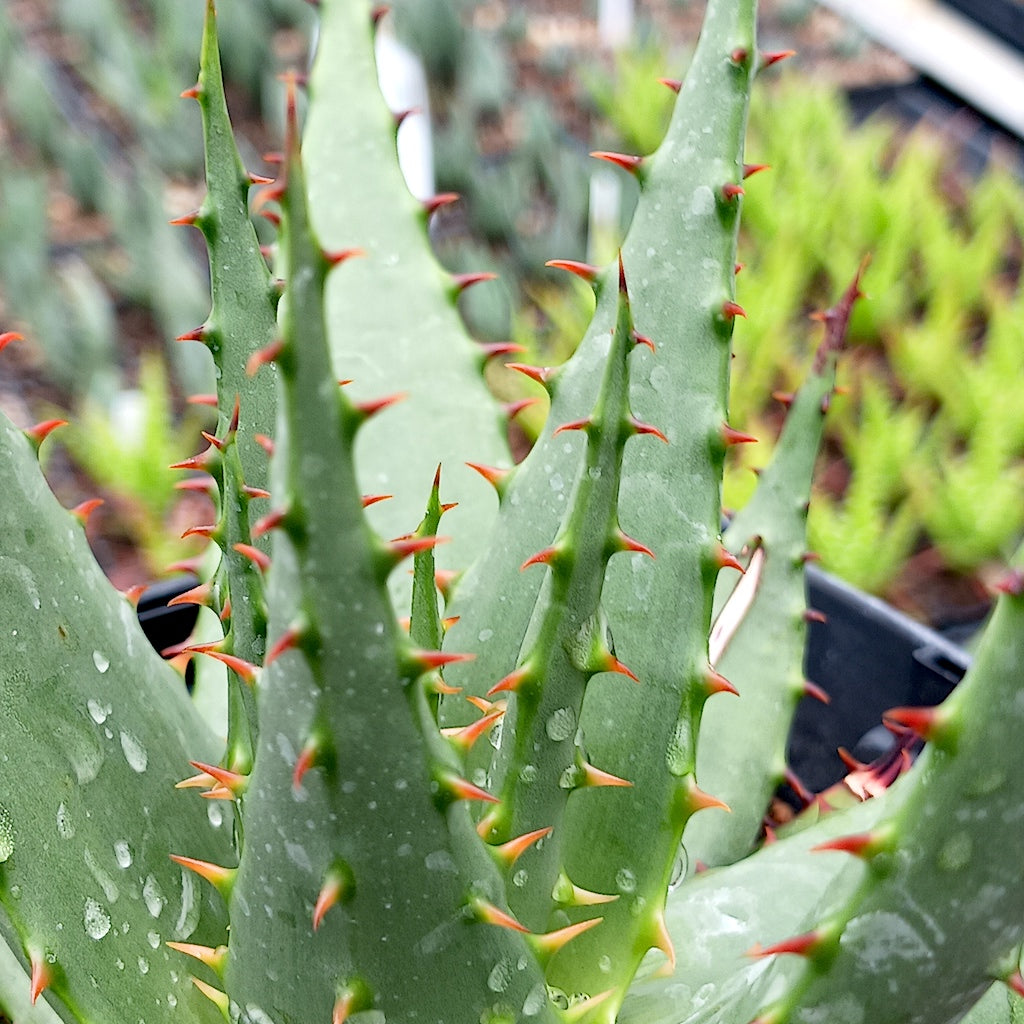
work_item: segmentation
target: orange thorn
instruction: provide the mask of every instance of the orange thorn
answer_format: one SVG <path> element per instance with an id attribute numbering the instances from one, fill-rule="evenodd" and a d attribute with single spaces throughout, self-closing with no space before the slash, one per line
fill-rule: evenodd
<path id="1" fill-rule="evenodd" d="M 398 392 L 378 398 L 354 403 L 354 407 L 365 420 L 391 406 L 405 400 L 408 396 L 408 392 Z"/>
<path id="2" fill-rule="evenodd" d="M 26 429 L 24 433 L 37 449 L 44 439 L 55 430 L 66 425 L 68 421 L 61 419 L 49 419 L 38 423 Z"/>
<path id="3" fill-rule="evenodd" d="M 200 650 L 199 652 L 220 661 L 233 671 L 247 684 L 251 686 L 255 684 L 259 670 L 257 666 L 237 656 L 214 650 Z"/>
<path id="4" fill-rule="evenodd" d="M 721 310 L 721 314 L 724 319 L 731 321 L 737 317 L 746 317 L 746 313 L 742 306 L 731 300 L 727 300 L 722 305 Z"/>
<path id="5" fill-rule="evenodd" d="M 399 561 L 409 556 L 435 547 L 440 544 L 448 542 L 451 538 L 438 536 L 432 536 L 420 537 L 410 536 L 397 538 L 388 542 L 387 545 L 393 557 Z"/>
<path id="6" fill-rule="evenodd" d="M 542 935 L 531 934 L 528 940 L 538 954 L 545 956 L 552 956 L 574 938 L 603 922 L 603 917 L 596 917 L 576 923 Z"/>
<path id="7" fill-rule="evenodd" d="M 251 354 L 246 363 L 245 370 L 246 376 L 253 377 L 263 365 L 273 362 L 279 357 L 285 346 L 285 339 L 277 339 L 257 350 Z"/>
<path id="8" fill-rule="evenodd" d="M 657 81 L 667 87 L 677 94 L 679 93 L 682 87 L 682 81 L 678 79 L 668 78 L 659 78 Z"/>
<path id="9" fill-rule="evenodd" d="M 455 583 L 462 573 L 456 570 L 452 570 L 436 569 L 434 578 L 435 586 L 443 598 L 447 601 L 450 596 Z"/>
<path id="10" fill-rule="evenodd" d="M 196 226 L 200 216 L 200 210 L 197 209 L 188 213 L 167 221 L 170 226 Z"/>
<path id="11" fill-rule="evenodd" d="M 714 555 L 714 564 L 720 569 L 728 568 L 737 570 L 742 574 L 746 574 L 742 565 L 735 556 L 725 549 L 722 545 L 718 545 Z"/>
<path id="12" fill-rule="evenodd" d="M 33 955 L 30 959 L 31 970 L 30 981 L 30 1001 L 33 1006 L 44 990 L 49 987 L 53 979 L 49 964 L 44 958 Z"/>
<path id="13" fill-rule="evenodd" d="M 545 564 L 551 566 L 557 561 L 561 551 L 555 546 L 551 546 L 540 551 L 526 560 L 520 567 L 520 571 L 537 564 Z"/>
<path id="14" fill-rule="evenodd" d="M 194 604 L 207 607 L 212 606 L 212 585 L 208 582 L 203 582 L 187 591 L 179 594 L 167 601 L 167 608 L 183 604 Z"/>
<path id="15" fill-rule="evenodd" d="M 820 843 L 810 848 L 812 852 L 844 852 L 863 859 L 867 859 L 877 850 L 879 837 L 875 832 L 865 832 L 857 834 L 848 835 Z"/>
<path id="16" fill-rule="evenodd" d="M 320 891 L 314 908 L 312 920 L 314 930 L 318 930 L 326 913 L 341 900 L 346 890 L 346 879 L 343 873 L 336 871 L 330 871 Z"/>
<path id="17" fill-rule="evenodd" d="M 595 787 L 633 787 L 632 782 L 599 769 L 591 764 L 584 762 L 583 767 L 583 779 L 578 788 Z"/>
<path id="18" fill-rule="evenodd" d="M 553 828 L 549 826 L 522 835 L 499 845 L 491 847 L 492 853 L 507 867 L 511 867 L 524 852 L 535 843 L 551 834 Z"/>
<path id="19" fill-rule="evenodd" d="M 483 923 L 493 925 L 522 933 L 529 934 L 528 929 L 520 923 L 507 912 L 502 910 L 485 900 L 476 898 L 471 905 L 477 919 Z"/>
<path id="20" fill-rule="evenodd" d="M 193 977 L 191 979 L 196 988 L 220 1009 L 227 1019 L 229 1012 L 229 998 L 226 993 L 203 981 L 197 978 Z"/>
<path id="21" fill-rule="evenodd" d="M 508 478 L 512 471 L 509 469 L 499 468 L 471 462 L 464 463 L 483 477 L 487 482 L 491 484 L 500 495 Z"/>
<path id="22" fill-rule="evenodd" d="M 594 158 L 611 163 L 636 176 L 639 174 L 644 163 L 644 157 L 609 151 L 592 151 L 589 155 Z"/>
<path id="23" fill-rule="evenodd" d="M 442 729 L 441 733 L 451 742 L 464 751 L 468 751 L 475 743 L 477 739 L 489 730 L 505 713 L 505 709 L 501 708 L 491 712 L 466 726 Z"/>
<path id="24" fill-rule="evenodd" d="M 755 443 L 759 440 L 754 436 L 735 429 L 731 427 L 727 424 L 723 423 L 721 431 L 723 443 L 728 447 L 741 444 Z"/>
<path id="25" fill-rule="evenodd" d="M 619 551 L 627 551 L 645 554 L 653 559 L 655 556 L 652 550 L 638 541 L 624 533 L 620 528 L 615 535 L 615 549 Z"/>
<path id="26" fill-rule="evenodd" d="M 592 284 L 596 283 L 600 274 L 600 268 L 584 262 L 573 260 L 550 260 L 545 263 L 545 266 L 570 272 Z"/>
<path id="27" fill-rule="evenodd" d="M 229 790 L 232 794 L 237 795 L 243 794 L 249 782 L 249 776 L 228 769 L 198 761 L 189 761 L 190 765 L 199 771 L 209 776 L 223 787 Z"/>
<path id="28" fill-rule="evenodd" d="M 180 93 L 180 98 L 187 99 L 198 99 L 202 92 L 202 86 L 197 82 L 196 84 L 186 89 Z"/>
<path id="29" fill-rule="evenodd" d="M 691 814 L 710 809 L 719 809 L 731 814 L 731 808 L 723 801 L 710 795 L 699 788 L 691 777 L 686 787 L 686 803 Z"/>
<path id="30" fill-rule="evenodd" d="M 668 929 L 663 910 L 659 910 L 655 916 L 655 925 L 657 932 L 654 944 L 666 957 L 668 961 L 655 972 L 655 976 L 664 977 L 671 976 L 675 971 L 677 960 L 675 949 Z"/>
<path id="31" fill-rule="evenodd" d="M 347 248 L 343 249 L 323 252 L 323 256 L 332 267 L 340 264 L 352 258 L 361 257 L 365 256 L 365 251 L 359 248 Z"/>
<path id="32" fill-rule="evenodd" d="M 727 183 L 721 187 L 721 193 L 725 201 L 729 202 L 745 194 L 745 190 L 741 185 L 734 183 Z"/>
<path id="33" fill-rule="evenodd" d="M 1002 979 L 1006 985 L 1014 991 L 1019 996 L 1024 997 L 1024 978 L 1019 969 Z"/>
<path id="34" fill-rule="evenodd" d="M 228 948 L 224 945 L 215 948 L 197 944 L 168 941 L 164 944 L 169 948 L 200 961 L 215 971 L 218 975 L 222 975 L 227 959 Z"/>
<path id="35" fill-rule="evenodd" d="M 509 673 L 487 691 L 486 696 L 489 697 L 501 692 L 513 692 L 517 691 L 521 684 L 530 677 L 531 671 L 529 665 L 524 665 Z"/>
<path id="36" fill-rule="evenodd" d="M 24 340 L 23 335 L 15 331 L 7 331 L 9 332 L 0 333 L 0 353 L 9 344 L 15 341 Z"/>
<path id="37" fill-rule="evenodd" d="M 742 175 L 744 179 L 748 178 L 763 171 L 771 169 L 770 165 L 766 164 L 748 164 L 743 164 Z"/>
<path id="38" fill-rule="evenodd" d="M 561 425 L 554 430 L 552 436 L 556 436 L 562 432 L 576 430 L 585 431 L 592 426 L 592 420 L 588 417 L 581 419 L 567 422 Z"/>
<path id="39" fill-rule="evenodd" d="M 820 930 L 813 930 L 804 934 L 787 939 L 763 948 L 759 943 L 746 952 L 747 956 L 753 958 L 762 958 L 779 954 L 793 954 L 808 957 L 812 956 L 823 937 Z"/>
<path id="40" fill-rule="evenodd" d="M 497 279 L 498 275 L 492 272 L 474 272 L 472 273 L 461 273 L 452 275 L 452 281 L 457 295 L 476 284 Z"/>
<path id="41" fill-rule="evenodd" d="M 304 634 L 303 627 L 294 624 L 284 631 L 278 638 L 267 652 L 264 659 L 264 667 L 268 667 L 272 663 L 286 651 L 296 649 L 300 644 Z"/>
<path id="42" fill-rule="evenodd" d="M 461 200 L 461 194 L 454 192 L 446 192 L 430 197 L 422 202 L 428 217 L 441 208 Z"/>
<path id="43" fill-rule="evenodd" d="M 534 397 L 530 397 L 507 403 L 503 405 L 504 412 L 508 420 L 512 420 L 521 412 L 527 408 L 539 403 L 541 399 Z"/>
<path id="44" fill-rule="evenodd" d="M 763 52 L 760 56 L 760 61 L 759 70 L 763 70 L 777 63 L 795 56 L 796 51 L 791 49 L 772 52 Z"/>
<path id="45" fill-rule="evenodd" d="M 270 512 L 258 519 L 253 525 L 251 529 L 251 534 L 253 538 L 259 537 L 273 529 L 279 527 L 286 517 L 286 510 L 278 509 Z"/>
<path id="46" fill-rule="evenodd" d="M 653 435 L 668 444 L 668 439 L 664 433 L 659 429 L 649 424 L 643 422 L 632 416 L 629 416 L 627 421 L 635 434 L 640 435 Z"/>
<path id="47" fill-rule="evenodd" d="M 212 884 L 216 889 L 227 897 L 230 893 L 237 875 L 237 868 L 228 868 L 193 858 L 176 855 L 169 855 L 172 861 L 190 870 Z"/>
<path id="48" fill-rule="evenodd" d="M 233 544 L 233 549 L 248 559 L 260 572 L 264 572 L 270 567 L 270 557 L 264 552 L 252 545 L 241 543 Z"/>
<path id="49" fill-rule="evenodd" d="M 454 800 L 475 800 L 495 804 L 500 802 L 498 798 L 470 782 L 449 771 L 445 770 L 438 773 L 438 780 L 440 784 Z"/>
<path id="50" fill-rule="evenodd" d="M 705 688 L 709 696 L 719 693 L 728 693 L 739 697 L 739 692 L 733 684 L 721 674 L 709 667 L 705 674 L 704 680 L 705 684 Z"/>
<path id="51" fill-rule="evenodd" d="M 825 705 L 829 705 L 831 699 L 828 693 L 816 684 L 808 680 L 804 680 L 803 687 L 803 694 L 817 700 Z"/>
<path id="52" fill-rule="evenodd" d="M 176 337 L 175 340 L 180 342 L 191 341 L 206 342 L 208 335 L 208 330 L 205 323 Z"/>
<path id="53" fill-rule="evenodd" d="M 70 510 L 72 515 L 76 517 L 84 527 L 87 523 L 88 519 L 92 512 L 100 506 L 104 504 L 104 500 L 99 498 L 95 498 L 84 501 L 80 503 Z"/>
<path id="54" fill-rule="evenodd" d="M 898 707 L 885 712 L 882 717 L 885 724 L 895 723 L 909 729 L 916 735 L 927 741 L 933 741 L 940 737 L 946 722 L 946 716 L 942 715 L 938 707 Z"/>
<path id="55" fill-rule="evenodd" d="M 633 335 L 634 344 L 640 346 L 640 345 L 645 346 L 653 352 L 656 351 L 654 343 L 651 338 L 634 330 Z"/>
<path id="56" fill-rule="evenodd" d="M 273 456 L 275 448 L 273 440 L 266 435 L 259 433 L 253 434 L 253 440 L 265 451 L 268 456 Z"/>
<path id="57" fill-rule="evenodd" d="M 828 619 L 827 615 L 819 610 L 808 608 L 802 614 L 803 620 L 807 623 L 818 623 L 823 624 L 827 623 Z"/>
<path id="58" fill-rule="evenodd" d="M 543 386 L 547 385 L 555 375 L 557 371 L 557 367 L 541 367 L 514 362 L 505 363 L 506 368 L 516 371 L 528 377 Z"/>
<path id="59" fill-rule="evenodd" d="M 394 495 L 388 494 L 371 494 L 361 496 L 362 507 L 366 508 L 380 502 L 392 499 Z"/>

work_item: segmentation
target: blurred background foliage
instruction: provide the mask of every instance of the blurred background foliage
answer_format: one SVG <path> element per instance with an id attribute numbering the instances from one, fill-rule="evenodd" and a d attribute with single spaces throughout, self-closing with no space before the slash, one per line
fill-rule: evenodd
<path id="1" fill-rule="evenodd" d="M 871 591 L 907 599 L 907 579 L 926 559 L 932 570 L 978 583 L 1024 528 L 1024 405 L 1019 396 L 1024 304 L 1024 199 L 1019 168 L 992 163 L 980 176 L 961 171 L 954 142 L 939 132 L 872 119 L 855 124 L 841 92 L 785 71 L 765 78 L 752 107 L 747 159 L 773 168 L 746 181 L 738 297 L 749 317 L 737 323 L 731 421 L 761 439 L 736 450 L 727 472 L 725 504 L 736 508 L 747 498 L 781 424 L 783 402 L 808 367 L 820 330 L 808 315 L 832 302 L 866 253 L 872 257 L 842 373 L 843 392 L 833 403 L 811 519 L 812 542 L 826 568 Z M 202 4 L 177 0 L 14 0 L 0 8 L 0 54 L 8 68 L 1 104 L 6 141 L 0 154 L 0 284 L 5 328 L 22 326 L 37 342 L 68 406 L 88 409 L 85 431 L 67 445 L 77 463 L 101 484 L 103 418 L 116 423 L 119 393 L 127 387 L 165 426 L 142 416 L 153 453 L 181 443 L 182 395 L 208 389 L 208 366 L 200 346 L 161 344 L 201 322 L 208 311 L 204 257 L 198 238 L 166 223 L 201 202 L 199 124 L 192 106 L 171 99 L 194 78 Z M 585 328 L 592 298 L 576 281 L 543 267 L 553 257 L 604 260 L 611 257 L 636 198 L 633 180 L 588 158 L 593 148 L 649 153 L 661 137 L 674 98 L 658 76 L 682 74 L 693 39 L 672 40 L 641 22 L 632 45 L 613 54 L 600 48 L 590 20 L 576 17 L 576 34 L 540 39 L 528 5 L 464 0 L 394 0 L 392 30 L 423 63 L 433 130 L 432 170 L 437 191 L 458 191 L 464 199 L 435 216 L 432 228 L 440 258 L 453 270 L 498 270 L 504 286 L 481 286 L 464 296 L 464 311 L 475 333 L 524 343 L 534 359 L 557 363 L 568 356 Z M 303 0 L 224 1 L 219 14 L 232 109 L 252 168 L 277 139 L 279 67 L 303 61 L 312 17 Z M 171 480 L 150 461 L 118 504 L 147 510 L 122 528 L 147 552 L 152 570 L 169 552 L 155 538 L 170 513 Z M 520 380 L 498 372 L 492 382 L 502 397 L 517 397 Z M 525 444 L 538 429 L 543 411 L 519 417 Z M 807 17 L 812 5 L 793 3 L 788 17 Z"/>

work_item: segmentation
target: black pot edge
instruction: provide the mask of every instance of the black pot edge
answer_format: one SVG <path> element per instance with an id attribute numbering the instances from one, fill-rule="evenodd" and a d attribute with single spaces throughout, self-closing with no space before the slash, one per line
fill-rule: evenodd
<path id="1" fill-rule="evenodd" d="M 862 737 L 880 724 L 882 712 L 894 706 L 935 704 L 943 699 L 963 676 L 971 660 L 966 650 L 889 606 L 811 565 L 807 570 L 808 606 L 824 614 L 825 622 L 811 622 L 805 661 L 805 676 L 827 692 L 831 698 L 828 706 L 810 698 L 800 702 L 790 744 L 790 765 L 808 787 L 817 792 L 841 778 L 845 770 L 835 751 L 840 745 L 855 750 Z M 150 586 L 139 599 L 138 618 L 153 647 L 160 652 L 187 639 L 199 612 L 195 605 L 168 606 L 167 602 L 197 584 L 194 576 L 181 576 Z"/>

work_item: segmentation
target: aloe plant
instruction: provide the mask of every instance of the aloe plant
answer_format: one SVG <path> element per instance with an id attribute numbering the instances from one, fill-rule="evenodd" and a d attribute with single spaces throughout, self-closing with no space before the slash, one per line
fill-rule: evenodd
<path id="1" fill-rule="evenodd" d="M 431 259 L 425 210 L 406 193 L 392 159 L 395 123 L 377 94 L 371 44 L 378 13 L 356 0 L 324 0 L 304 130 L 299 129 L 295 80 L 288 85 L 287 133 L 276 180 L 252 179 L 231 140 L 210 0 L 197 85 L 207 151 L 208 199 L 179 222 L 200 228 L 209 245 L 213 303 L 208 320 L 184 337 L 207 346 L 217 367 L 219 422 L 205 449 L 183 464 L 217 493 L 218 521 L 196 526 L 220 555 L 205 581 L 182 599 L 211 607 L 221 633 L 179 651 L 223 671 L 225 719 L 208 719 L 139 631 L 130 601 L 109 588 L 87 550 L 80 519 L 55 503 L 38 468 L 38 451 L 57 421 L 21 429 L 0 421 L 3 639 L 0 684 L 0 1013 L 21 1022 L 460 1022 L 908 1021 L 1007 1020 L 1018 1011 L 1024 908 L 1019 862 L 1024 576 L 1021 556 L 1005 573 L 999 607 L 967 681 L 940 708 L 891 710 L 891 728 L 929 740 L 917 767 L 879 797 L 820 819 L 759 850 L 762 814 L 785 769 L 785 737 L 803 682 L 805 522 L 813 460 L 860 274 L 824 318 L 826 332 L 756 497 L 721 537 L 719 492 L 727 449 L 750 440 L 726 418 L 735 266 L 747 101 L 754 76 L 781 56 L 756 50 L 754 0 L 713 0 L 665 142 L 649 157 L 597 154 L 638 178 L 641 200 L 618 260 L 604 270 L 557 260 L 595 288 L 594 322 L 573 358 L 557 371 L 511 363 L 550 392 L 549 421 L 526 460 L 513 467 L 501 426 L 509 413 L 489 396 L 480 370 L 509 346 L 477 346 L 460 327 L 457 296 L 480 278 L 450 276 Z M 270 272 L 250 220 L 250 205 L 279 226 Z M 862 794 L 888 779 L 883 767 L 857 770 Z"/>

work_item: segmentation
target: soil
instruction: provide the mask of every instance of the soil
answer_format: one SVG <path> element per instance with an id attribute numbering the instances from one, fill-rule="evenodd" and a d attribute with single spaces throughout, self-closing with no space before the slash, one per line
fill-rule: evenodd
<path id="1" fill-rule="evenodd" d="M 570 133 L 584 140 L 591 135 L 593 115 L 577 80 L 565 72 L 573 55 L 602 53 L 593 11 L 579 0 L 492 0 L 476 8 L 475 17 L 482 24 L 501 24 L 513 7 L 518 14 L 525 7 L 525 30 L 514 51 L 520 88 L 543 91 L 554 99 L 562 122 Z M 913 70 L 891 54 L 865 40 L 829 12 L 804 0 L 761 0 L 759 45 L 766 50 L 796 50 L 795 65 L 817 78 L 848 87 L 904 82 L 914 77 Z M 986 603 L 984 582 L 952 575 L 932 551 L 926 550 L 910 560 L 893 593 L 915 617 L 943 621 L 973 618 Z M 0 378 L 0 408 L 16 423 L 25 427 L 41 417 L 41 410 L 54 407 L 68 408 L 72 401 L 49 381 L 36 350 L 28 342 L 9 345 L 3 356 L 3 374 Z M 153 575 L 130 540 L 114 499 L 89 520 L 88 533 L 102 567 L 122 590 Z M 111 231 L 102 218 L 79 209 L 56 174 L 51 177 L 50 246 L 62 249 L 108 244 Z M 76 43 L 55 29 L 52 0 L 11 0 L 9 12 L 34 45 L 74 74 Z M 640 20 L 661 37 L 686 46 L 696 38 L 704 5 L 693 0 L 652 0 L 640 9 Z M 116 307 L 124 363 L 129 381 L 140 352 L 165 345 L 148 312 L 121 300 Z M 52 487 L 69 507 L 97 493 L 97 487 L 50 441 L 46 468 Z M 259 153 L 275 148 L 273 136 L 245 97 L 234 96 L 232 106 L 237 128 Z M 125 131 L 116 113 L 91 93 L 78 75 L 82 91 L 78 108 L 112 138 Z M 178 181 L 168 188 L 166 203 L 169 218 L 195 206 L 203 191 L 199 181 Z M 208 517 L 208 508 L 197 506 L 195 496 L 184 496 L 169 527 L 177 530 Z M 22 144 L 0 118 L 0 142 L 16 154 Z M 487 130 L 514 137 L 515 124 L 499 122 Z M 281 50 L 296 50 L 295 38 L 282 39 Z M 8 323 L 0 294 L 0 324 Z"/>

